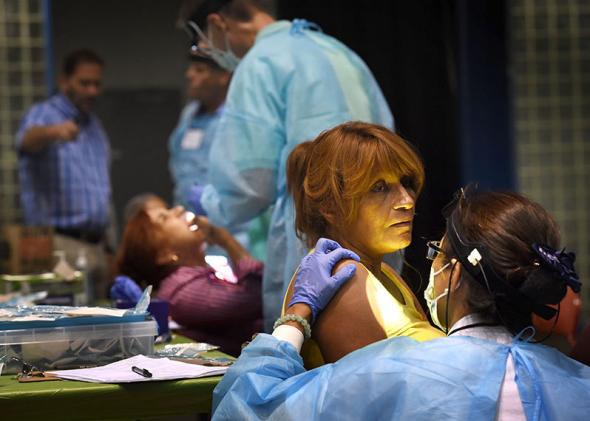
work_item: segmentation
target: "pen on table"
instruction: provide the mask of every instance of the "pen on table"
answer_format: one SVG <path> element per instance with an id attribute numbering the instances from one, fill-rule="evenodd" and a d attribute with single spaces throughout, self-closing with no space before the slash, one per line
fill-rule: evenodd
<path id="1" fill-rule="evenodd" d="M 132 366 L 132 371 L 142 376 L 147 378 L 151 378 L 152 377 L 152 373 L 146 369 L 143 369 L 136 366 Z"/>

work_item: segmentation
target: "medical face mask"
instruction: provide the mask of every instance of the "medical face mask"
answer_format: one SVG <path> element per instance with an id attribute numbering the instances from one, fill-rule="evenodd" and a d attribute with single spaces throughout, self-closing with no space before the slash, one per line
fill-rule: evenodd
<path id="1" fill-rule="evenodd" d="M 434 297 L 435 290 L 434 289 L 434 278 L 448 267 L 451 263 L 448 263 L 435 272 L 431 266 L 429 278 L 429 283 L 427 287 L 424 292 L 424 297 L 426 301 L 430 315 L 434 324 L 444 331 L 445 329 L 440 322 L 438 317 L 437 308 L 437 302 L 442 298 L 448 294 L 448 287 L 438 296 Z"/>
<path id="2" fill-rule="evenodd" d="M 226 70 L 232 72 L 236 69 L 241 59 L 235 55 L 230 46 L 227 33 L 225 35 L 225 51 L 213 46 L 210 40 L 211 36 L 210 29 L 208 32 L 209 36 L 207 40 L 206 40 L 209 46 L 208 53 L 213 60 L 221 67 Z"/>
<path id="3" fill-rule="evenodd" d="M 205 47 L 198 47 L 196 43 L 191 47 L 191 54 L 201 54 L 214 60 L 219 66 L 228 71 L 233 72 L 236 68 L 240 61 L 240 60 L 231 49 L 227 33 L 225 33 L 225 51 L 214 46 L 211 40 L 211 28 L 208 29 L 208 35 L 206 36 L 197 24 L 189 20 L 186 24 L 191 38 L 197 37 L 203 40 L 208 45 Z"/>

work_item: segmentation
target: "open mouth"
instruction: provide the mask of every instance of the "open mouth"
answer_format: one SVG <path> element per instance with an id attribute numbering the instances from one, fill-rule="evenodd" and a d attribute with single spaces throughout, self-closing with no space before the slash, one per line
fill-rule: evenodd
<path id="1" fill-rule="evenodd" d="M 196 215 L 192 212 L 189 211 L 185 212 L 184 217 L 188 225 L 189 231 L 193 232 L 197 231 L 199 228 L 196 222 Z"/>

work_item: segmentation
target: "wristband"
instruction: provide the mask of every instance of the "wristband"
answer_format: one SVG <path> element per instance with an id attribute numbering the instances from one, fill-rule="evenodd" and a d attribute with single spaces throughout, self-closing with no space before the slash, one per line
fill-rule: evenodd
<path id="1" fill-rule="evenodd" d="M 274 324 L 273 329 L 275 329 L 279 326 L 284 324 L 289 321 L 294 321 L 300 324 L 303 328 L 304 332 L 303 332 L 305 341 L 311 337 L 311 329 L 309 323 L 302 317 L 298 315 L 292 314 L 286 314 L 276 320 Z"/>

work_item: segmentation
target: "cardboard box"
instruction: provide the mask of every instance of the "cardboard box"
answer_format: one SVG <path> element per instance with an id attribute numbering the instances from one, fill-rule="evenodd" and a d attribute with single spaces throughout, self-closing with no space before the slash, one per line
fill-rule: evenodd
<path id="1" fill-rule="evenodd" d="M 0 249 L 0 269 L 2 273 L 17 274 L 26 274 L 48 272 L 52 270 L 54 264 L 53 249 L 53 229 L 50 227 L 39 227 L 16 225 L 4 225 L 0 231 L 0 238 L 2 238 Z"/>

